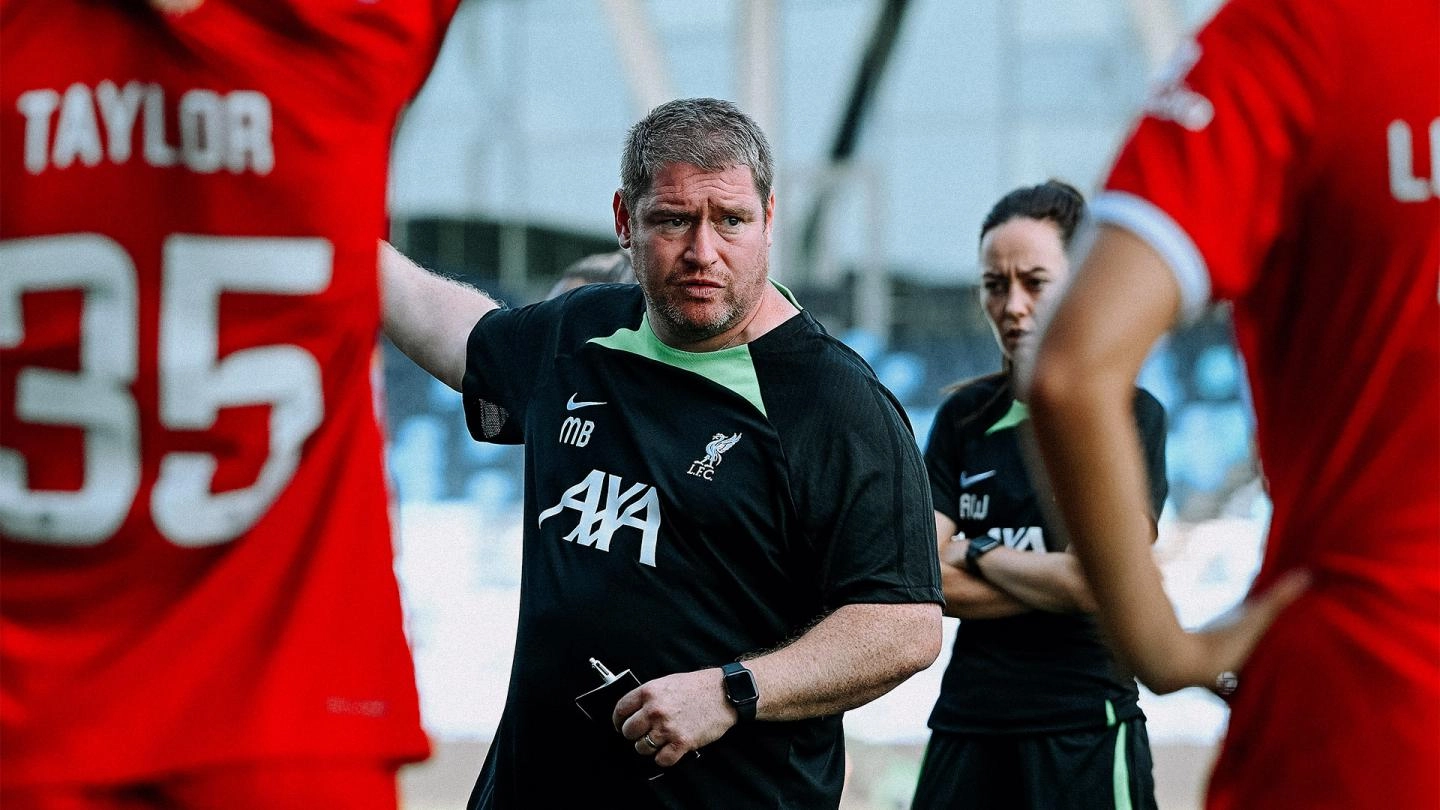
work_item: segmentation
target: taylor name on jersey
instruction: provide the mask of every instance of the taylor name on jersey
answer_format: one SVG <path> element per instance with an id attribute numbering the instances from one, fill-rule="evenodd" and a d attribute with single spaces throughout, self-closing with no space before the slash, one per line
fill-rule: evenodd
<path id="1" fill-rule="evenodd" d="M 154 167 L 182 166 L 198 173 L 212 173 L 224 169 L 236 175 L 246 171 L 265 176 L 274 168 L 271 101 L 265 94 L 248 89 L 223 93 L 201 88 L 189 89 L 168 104 L 163 87 L 132 80 L 120 86 L 106 79 L 91 87 L 82 83 L 71 84 L 63 93 L 51 88 L 31 89 L 18 94 L 16 109 L 25 118 L 24 163 L 27 172 L 38 175 L 51 168 L 64 169 L 77 163 L 93 168 L 106 156 L 115 164 L 125 164 L 135 156 L 136 128 L 140 133 L 139 159 Z M 178 142 L 171 140 L 171 132 L 178 132 Z"/>

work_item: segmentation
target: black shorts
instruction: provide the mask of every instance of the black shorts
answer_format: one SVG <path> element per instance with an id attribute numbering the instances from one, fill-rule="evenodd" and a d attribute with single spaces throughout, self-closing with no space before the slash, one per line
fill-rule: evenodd
<path id="1" fill-rule="evenodd" d="M 1044 735 L 976 735 L 933 732 L 925 753 L 912 810 L 1020 810 L 1156 810 L 1151 755 L 1143 716 L 1097 730 Z"/>

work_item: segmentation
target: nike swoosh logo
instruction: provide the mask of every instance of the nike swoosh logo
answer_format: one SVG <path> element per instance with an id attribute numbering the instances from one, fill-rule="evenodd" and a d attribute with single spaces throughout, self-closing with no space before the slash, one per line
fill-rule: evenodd
<path id="1" fill-rule="evenodd" d="M 587 401 L 577 402 L 575 398 L 576 394 L 572 394 L 566 404 L 567 411 L 572 411 L 591 406 L 608 404 L 607 402 L 595 401 Z"/>
<path id="2" fill-rule="evenodd" d="M 976 474 L 972 476 L 968 476 L 963 472 L 960 474 L 959 483 L 962 489 L 968 488 L 975 483 L 988 479 L 996 475 L 997 470 L 992 470 Z"/>

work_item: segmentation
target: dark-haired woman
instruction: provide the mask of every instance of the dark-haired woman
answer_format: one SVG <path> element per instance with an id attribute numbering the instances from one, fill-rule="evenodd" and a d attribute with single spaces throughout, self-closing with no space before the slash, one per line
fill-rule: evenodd
<path id="1" fill-rule="evenodd" d="M 1008 808 L 1153 808 L 1155 804 L 1150 752 L 1135 682 L 1103 645 L 1091 615 L 1092 599 L 1076 559 L 1065 551 L 1061 537 L 1050 530 L 1023 460 L 1017 430 L 1027 418 L 1025 404 L 1015 398 L 1010 374 L 1015 360 L 1036 338 L 1038 311 L 1056 298 L 1070 272 L 1066 252 L 1085 209 L 1082 195 L 1068 184 L 1053 181 L 1012 191 L 995 205 L 981 227 L 982 303 L 1005 359 L 1002 371 L 959 385 L 940 407 L 925 454 L 934 498 L 946 613 L 961 619 L 941 693 L 928 723 L 932 730 L 913 804 L 914 810 Z M 1149 394 L 1137 388 L 1134 407 L 1150 478 L 1152 526 L 1165 500 L 1163 407 Z"/>

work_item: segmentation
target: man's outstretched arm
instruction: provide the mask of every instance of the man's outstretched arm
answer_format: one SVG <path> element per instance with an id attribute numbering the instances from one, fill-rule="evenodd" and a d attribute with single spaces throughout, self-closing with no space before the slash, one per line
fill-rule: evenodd
<path id="1" fill-rule="evenodd" d="M 1176 279 L 1161 257 L 1146 243 L 1123 229 L 1105 226 L 1059 306 L 1040 343 L 1032 372 L 1023 376 L 1040 455 L 1075 554 L 1079 557 L 1104 624 L 1120 655 L 1146 685 L 1160 694 L 1189 686 L 1214 686 L 1218 674 L 1239 669 L 1280 610 L 1304 590 L 1304 576 L 1290 576 L 1246 606 L 1235 622 L 1210 632 L 1188 633 L 1182 629 L 1167 597 L 1150 549 L 1153 529 L 1149 519 L 1145 468 L 1131 406 L 1134 382 L 1150 349 L 1177 317 L 1181 297 Z"/>
<path id="2" fill-rule="evenodd" d="M 391 341 L 418 365 L 456 391 L 461 390 L 466 364 L 467 343 L 471 330 L 482 316 L 500 305 L 480 290 L 427 271 L 408 259 L 388 243 L 383 241 L 378 244 L 384 332 Z"/>

